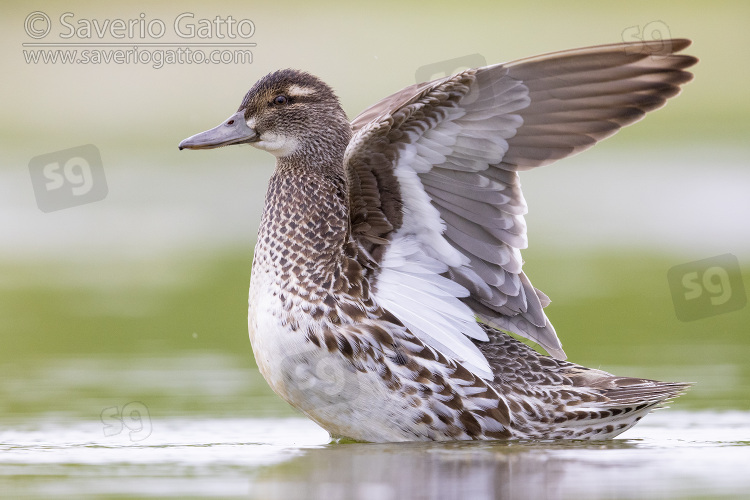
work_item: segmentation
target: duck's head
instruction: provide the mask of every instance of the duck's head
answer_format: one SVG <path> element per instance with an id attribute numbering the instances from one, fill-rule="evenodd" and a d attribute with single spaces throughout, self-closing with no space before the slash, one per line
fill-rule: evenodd
<path id="1" fill-rule="evenodd" d="M 269 152 L 278 158 L 283 158 L 298 154 L 309 155 L 322 152 L 344 151 L 351 135 L 350 124 L 336 96 L 330 87 L 316 77 L 304 72 L 288 69 L 274 72 L 261 79 L 249 90 L 237 112 L 216 127 L 183 140 L 179 145 L 179 149 L 207 149 L 236 144 L 249 144 Z"/>

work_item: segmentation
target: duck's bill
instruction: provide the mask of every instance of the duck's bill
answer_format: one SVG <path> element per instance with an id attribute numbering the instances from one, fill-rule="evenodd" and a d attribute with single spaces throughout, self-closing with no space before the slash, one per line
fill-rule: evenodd
<path id="1" fill-rule="evenodd" d="M 220 125 L 212 129 L 194 135 L 180 142 L 179 149 L 208 149 L 237 144 L 250 143 L 258 141 L 260 137 L 256 130 L 248 126 L 244 117 L 244 113 L 240 111 L 231 116 Z"/>

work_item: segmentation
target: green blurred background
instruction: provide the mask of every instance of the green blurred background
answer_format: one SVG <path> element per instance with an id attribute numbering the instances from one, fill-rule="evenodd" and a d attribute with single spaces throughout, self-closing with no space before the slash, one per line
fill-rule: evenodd
<path id="1" fill-rule="evenodd" d="M 489 64 L 558 50 L 632 39 L 632 35 L 690 37 L 695 44 L 686 51 L 700 58 L 695 80 L 669 106 L 582 155 L 521 176 L 527 201 L 530 249 L 524 252 L 527 274 L 553 301 L 547 310 L 572 361 L 624 374 L 699 382 L 695 389 L 675 404 L 685 408 L 750 408 L 750 307 L 686 322 L 676 317 L 666 272 L 674 266 L 729 253 L 739 258 L 744 289 L 750 281 L 750 174 L 749 169 L 750 3 L 738 1 L 710 5 L 700 2 L 479 2 L 379 3 L 198 2 L 173 3 L 5 2 L 0 23 L 2 114 L 0 122 L 0 419 L 61 414 L 96 419 L 103 408 L 139 399 L 148 405 L 152 414 L 275 415 L 292 411 L 271 394 L 255 370 L 246 329 L 246 305 L 253 244 L 273 157 L 245 146 L 198 152 L 177 151 L 180 139 L 214 126 L 235 111 L 246 91 L 258 78 L 275 69 L 290 67 L 310 71 L 332 84 L 351 118 L 382 97 L 414 82 L 418 67 L 477 53 Z M 171 22 L 184 11 L 194 13 L 194 19 L 224 17 L 253 20 L 253 64 L 175 64 L 156 69 L 149 64 L 26 64 L 22 44 L 34 42 L 24 31 L 24 21 L 32 10 L 45 12 L 54 24 L 45 42 L 60 42 L 59 15 L 72 11 L 71 23 L 84 19 L 163 19 L 169 31 L 159 42 L 185 42 L 171 35 Z M 100 150 L 108 187 L 105 200 L 48 213 L 39 210 L 27 168 L 32 157 L 91 143 Z M 76 42 L 114 42 L 93 38 Z"/>

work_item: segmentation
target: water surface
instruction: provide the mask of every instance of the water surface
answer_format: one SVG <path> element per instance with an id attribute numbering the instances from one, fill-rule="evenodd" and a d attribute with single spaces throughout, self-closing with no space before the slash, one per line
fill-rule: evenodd
<path id="1" fill-rule="evenodd" d="M 525 443 L 490 443 L 328 444 L 328 435 L 309 420 L 297 418 L 152 418 L 150 437 L 133 442 L 127 432 L 107 437 L 102 434 L 102 421 L 51 419 L 32 422 L 0 433 L 0 489 L 10 497 L 115 498 L 135 496 L 183 498 L 204 497 L 275 499 L 314 498 L 336 499 L 457 498 L 487 499 L 502 498 L 583 499 L 616 498 L 745 498 L 750 486 L 746 468 L 750 460 L 750 412 L 662 411 L 648 417 L 643 423 L 611 442 Z"/>

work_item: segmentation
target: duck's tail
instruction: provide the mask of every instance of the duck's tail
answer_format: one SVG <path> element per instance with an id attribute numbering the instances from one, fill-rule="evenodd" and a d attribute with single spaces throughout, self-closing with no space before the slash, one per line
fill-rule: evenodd
<path id="1" fill-rule="evenodd" d="M 517 436 L 538 439 L 610 439 L 627 430 L 650 412 L 663 407 L 690 387 L 691 383 L 663 382 L 639 378 L 616 376 L 601 370 L 588 368 L 569 362 L 542 355 L 507 334 L 486 325 L 482 325 L 490 342 L 475 342 L 489 361 L 495 375 L 492 385 L 508 404 L 511 417 L 511 424 Z"/>
<path id="2" fill-rule="evenodd" d="M 692 384 L 677 382 L 664 382 L 638 378 L 614 376 L 606 372 L 576 366 L 568 375 L 581 398 L 561 408 L 556 417 L 558 425 L 557 431 L 572 434 L 568 438 L 579 439 L 610 439 L 629 429 L 651 411 L 665 407 L 670 401 L 686 392 Z"/>

